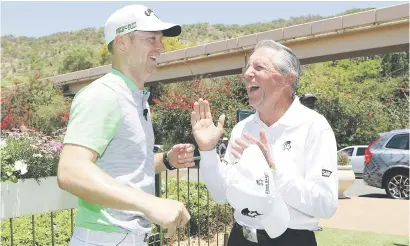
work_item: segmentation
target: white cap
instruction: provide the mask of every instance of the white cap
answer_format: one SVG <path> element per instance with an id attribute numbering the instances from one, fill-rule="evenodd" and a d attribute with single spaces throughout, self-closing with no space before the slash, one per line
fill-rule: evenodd
<path id="1" fill-rule="evenodd" d="M 290 216 L 288 208 L 281 196 L 276 189 L 271 169 L 269 167 L 263 154 L 257 145 L 250 145 L 243 153 L 238 163 L 233 165 L 227 173 L 227 185 L 226 196 L 228 201 L 233 208 L 241 213 L 241 218 L 247 224 L 260 225 L 266 231 L 270 238 L 276 238 L 285 232 L 289 224 Z"/>
<path id="2" fill-rule="evenodd" d="M 181 26 L 176 24 L 162 22 L 155 14 L 152 10 L 145 6 L 141 5 L 128 5 L 116 11 L 110 16 L 106 22 L 104 31 L 105 39 L 107 45 L 112 42 L 117 34 L 125 34 L 136 30 L 141 31 L 162 31 L 164 36 L 168 37 L 172 37 L 177 36 L 181 33 Z"/>

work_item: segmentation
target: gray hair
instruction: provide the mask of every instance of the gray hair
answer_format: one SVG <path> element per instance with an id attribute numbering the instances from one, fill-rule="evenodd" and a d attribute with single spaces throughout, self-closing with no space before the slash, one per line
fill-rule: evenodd
<path id="1" fill-rule="evenodd" d="M 286 74 L 291 73 L 295 76 L 292 82 L 293 95 L 295 95 L 297 90 L 301 73 L 300 62 L 297 56 L 293 52 L 292 50 L 285 46 L 279 43 L 272 40 L 262 40 L 255 45 L 254 51 L 261 48 L 268 48 L 273 50 L 277 52 L 275 56 L 270 57 L 270 61 L 277 67 L 279 73 L 283 75 Z"/>

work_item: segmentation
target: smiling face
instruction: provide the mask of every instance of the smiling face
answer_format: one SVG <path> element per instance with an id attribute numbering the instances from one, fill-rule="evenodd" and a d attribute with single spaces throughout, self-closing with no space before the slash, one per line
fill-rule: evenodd
<path id="1" fill-rule="evenodd" d="M 278 52 L 269 48 L 259 48 L 250 56 L 247 69 L 244 75 L 246 88 L 248 95 L 250 105 L 257 110 L 263 107 L 275 104 L 278 100 L 280 100 L 289 93 L 290 97 L 292 94 L 291 82 L 293 78 L 292 74 L 283 75 L 279 73 L 277 64 L 273 64 L 271 58 L 279 55 Z"/>
<path id="2" fill-rule="evenodd" d="M 127 36 L 129 37 L 124 38 L 124 50 L 123 55 L 130 72 L 137 75 L 145 77 L 150 75 L 157 71 L 157 59 L 160 55 L 160 53 L 164 50 L 164 46 L 162 42 L 162 32 L 138 32 Z"/>

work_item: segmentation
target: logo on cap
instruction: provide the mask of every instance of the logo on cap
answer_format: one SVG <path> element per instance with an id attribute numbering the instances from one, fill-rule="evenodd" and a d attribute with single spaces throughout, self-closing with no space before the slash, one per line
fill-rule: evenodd
<path id="1" fill-rule="evenodd" d="M 153 11 L 154 10 L 148 9 L 143 13 L 147 16 L 151 16 L 151 13 L 153 13 L 153 15 L 159 19 L 155 14 Z"/>
<path id="2" fill-rule="evenodd" d="M 124 25 L 116 29 L 116 34 L 122 33 L 126 31 L 127 30 L 132 30 L 136 28 L 136 23 L 135 21 L 129 24 Z"/>
<path id="3" fill-rule="evenodd" d="M 241 213 L 242 215 L 247 216 L 252 218 L 256 218 L 258 216 L 263 215 L 261 214 L 256 211 L 251 211 L 247 208 L 246 208 L 242 210 Z"/>

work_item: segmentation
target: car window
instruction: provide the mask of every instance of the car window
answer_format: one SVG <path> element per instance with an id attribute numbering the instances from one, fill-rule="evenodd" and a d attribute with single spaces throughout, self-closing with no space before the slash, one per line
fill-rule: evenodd
<path id="1" fill-rule="evenodd" d="M 386 145 L 386 148 L 397 149 L 409 149 L 409 134 L 400 134 L 393 136 L 390 140 Z"/>
<path id="2" fill-rule="evenodd" d="M 352 148 L 348 148 L 342 151 L 345 152 L 348 156 L 352 156 L 353 152 L 354 149 Z"/>
<path id="3" fill-rule="evenodd" d="M 357 151 L 356 157 L 357 156 L 364 156 L 365 152 L 365 149 L 367 148 L 359 147 Z"/>

